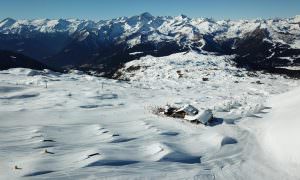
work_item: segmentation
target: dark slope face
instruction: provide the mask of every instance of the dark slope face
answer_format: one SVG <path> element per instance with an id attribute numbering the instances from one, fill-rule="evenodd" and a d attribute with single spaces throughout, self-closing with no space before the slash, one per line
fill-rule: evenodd
<path id="1" fill-rule="evenodd" d="M 280 66 L 291 65 L 290 61 L 282 59 L 276 58 L 282 56 L 283 52 L 294 51 L 297 55 L 297 50 L 290 50 L 289 46 L 278 43 L 274 43 L 269 40 L 269 32 L 265 29 L 256 29 L 256 30 L 248 34 L 242 39 L 237 40 L 236 44 L 236 48 L 233 52 L 240 56 L 235 60 L 242 66 L 248 66 L 251 68 L 258 69 L 266 67 L 275 67 Z M 293 54 L 289 53 L 285 55 L 291 56 Z"/>
<path id="2" fill-rule="evenodd" d="M 51 56 L 60 52 L 62 48 L 68 44 L 71 40 L 71 39 L 67 33 L 48 33 L 34 32 L 36 33 L 6 34 L 1 34 L 0 32 L 0 49 L 5 50 L 17 52 L 33 58 L 38 59 L 43 62 L 43 61 Z"/>
<path id="3" fill-rule="evenodd" d="M 15 53 L 13 52 L 0 50 L 0 70 L 4 70 L 12 68 L 27 68 L 39 70 L 48 69 L 56 70 L 57 71 L 56 69 L 53 69 L 48 66 L 41 63 L 33 59 L 28 57 L 21 54 Z"/>
<path id="4" fill-rule="evenodd" d="M 122 43 L 112 42 L 101 42 L 94 40 L 97 38 L 89 37 L 82 41 L 75 40 L 67 46 L 59 53 L 49 58 L 46 62 L 52 66 L 56 67 L 60 67 L 75 68 L 86 71 L 91 70 L 101 73 L 106 76 L 112 76 L 123 64 L 132 60 L 137 59 L 141 57 L 147 55 L 158 56 L 166 56 L 174 53 L 181 52 L 189 50 L 179 45 L 175 42 L 170 41 L 166 42 L 150 42 L 146 41 L 136 45 L 132 47 L 128 47 L 127 43 L 121 42 Z"/>
<path id="5" fill-rule="evenodd" d="M 140 15 L 128 18 L 124 17 L 116 19 L 98 22 L 75 20 L 44 20 L 18 21 L 11 19 L 6 19 L 0 22 L 0 49 L 13 51 L 24 54 L 50 66 L 60 68 L 74 68 L 87 71 L 91 70 L 96 71 L 104 75 L 110 76 L 125 63 L 146 55 L 159 56 L 165 56 L 174 53 L 191 50 L 191 49 L 201 53 L 212 52 L 221 55 L 236 55 L 235 61 L 239 67 L 244 67 L 250 70 L 265 70 L 271 72 L 283 72 L 278 67 L 285 66 L 300 66 L 300 50 L 291 45 L 300 41 L 300 31 L 299 22 L 294 19 L 271 20 L 235 21 L 229 21 L 219 22 L 208 19 L 191 19 L 185 16 L 171 17 L 155 17 L 148 13 L 144 13 Z"/>
<path id="6" fill-rule="evenodd" d="M 236 48 L 231 52 L 237 55 L 234 60 L 239 67 L 243 67 L 249 70 L 264 70 L 268 72 L 273 73 L 285 74 L 292 77 L 300 77 L 300 71 L 293 70 L 289 70 L 281 67 L 288 66 L 299 66 L 300 49 L 296 49 L 292 48 L 288 45 L 277 42 L 272 42 L 270 39 L 269 32 L 265 29 L 257 29 L 241 39 L 237 39 L 235 44 Z"/>

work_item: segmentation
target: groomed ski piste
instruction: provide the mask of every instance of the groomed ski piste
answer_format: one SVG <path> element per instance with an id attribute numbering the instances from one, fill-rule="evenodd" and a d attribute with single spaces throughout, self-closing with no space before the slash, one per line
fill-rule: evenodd
<path id="1" fill-rule="evenodd" d="M 121 78 L 129 81 L 108 79 L 86 75 L 76 71 L 67 74 L 18 68 L 0 71 L 0 179 L 155 179 L 231 179 L 256 179 L 299 179 L 300 158 L 299 154 L 300 146 L 298 138 L 299 134 L 299 125 L 298 109 L 300 105 L 300 91 L 298 81 L 278 75 L 266 74 L 262 72 L 251 72 L 237 68 L 229 60 L 231 56 L 218 56 L 211 54 L 204 55 L 193 52 L 186 52 L 158 58 L 149 56 L 128 63 L 120 70 Z M 153 114 L 152 110 L 157 107 L 162 107 L 168 104 L 179 106 L 190 104 L 200 109 L 211 109 L 215 118 L 211 125 L 192 124 L 183 120 Z"/>

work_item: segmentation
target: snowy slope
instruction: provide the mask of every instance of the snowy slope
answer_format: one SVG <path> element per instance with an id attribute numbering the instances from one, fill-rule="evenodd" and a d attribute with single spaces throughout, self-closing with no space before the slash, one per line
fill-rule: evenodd
<path id="1" fill-rule="evenodd" d="M 263 127 L 262 137 L 264 138 L 262 142 L 262 146 L 270 158 L 272 158 L 276 163 L 279 169 L 281 169 L 287 173 L 295 176 L 299 177 L 300 158 L 299 153 L 300 144 L 298 139 L 299 135 L 300 120 L 298 115 L 300 98 L 299 95 L 299 88 L 292 91 L 275 97 L 271 99 L 269 103 L 272 108 L 272 112 L 266 116 L 266 121 Z"/>
<path id="2" fill-rule="evenodd" d="M 156 79 L 151 68 L 145 71 L 142 79 L 137 75 L 138 79 L 127 82 L 112 80 L 85 75 L 76 71 L 70 74 L 61 74 L 48 71 L 37 71 L 26 69 L 13 69 L 0 72 L 0 119 L 1 123 L 0 132 L 0 161 L 0 179 L 31 179 L 35 178 L 56 179 L 99 179 L 103 178 L 116 179 L 132 179 L 136 178 L 149 179 L 191 179 L 195 178 L 206 179 L 274 179 L 294 179 L 271 165 L 271 160 L 265 161 L 259 143 L 256 139 L 256 124 L 264 120 L 265 113 L 272 111 L 263 105 L 266 99 L 272 95 L 284 92 L 296 86 L 298 82 L 291 79 L 286 79 L 280 76 L 257 73 L 257 77 L 244 71 L 237 71 L 244 76 L 232 76 L 238 69 L 230 65 L 220 64 L 220 66 L 208 65 L 204 58 L 212 58 L 214 63 L 223 59 L 213 56 L 205 57 L 191 52 L 185 55 L 187 59 L 201 59 L 204 65 L 199 64 L 199 69 L 194 69 L 197 76 L 193 77 L 188 73 L 179 78 L 175 74 L 178 67 L 183 68 L 182 63 L 186 63 L 188 68 L 195 67 L 178 54 L 169 57 L 165 57 L 164 66 L 160 73 L 166 78 Z M 158 106 L 163 106 L 168 103 L 178 105 L 189 103 L 198 108 L 211 108 L 217 120 L 210 126 L 195 125 L 178 119 L 163 117 L 152 114 L 151 108 Z M 209 82 L 201 79 L 208 71 L 215 75 L 209 75 Z M 148 59 L 144 59 L 141 64 L 147 63 Z"/>

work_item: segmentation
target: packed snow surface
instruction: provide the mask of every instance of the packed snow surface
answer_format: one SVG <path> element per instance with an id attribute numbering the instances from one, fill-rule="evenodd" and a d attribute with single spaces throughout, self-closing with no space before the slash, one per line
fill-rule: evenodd
<path id="1" fill-rule="evenodd" d="M 288 173 L 292 175 L 299 175 L 300 161 L 300 156 L 299 152 L 300 146 L 299 135 L 300 119 L 298 115 L 299 111 L 300 101 L 300 89 L 298 88 L 292 91 L 278 96 L 271 99 L 269 103 L 272 107 L 272 112 L 265 117 L 266 121 L 263 127 L 263 135 L 264 139 L 262 142 L 262 146 L 265 150 L 273 159 L 279 161 L 278 166 L 283 170 Z"/>
<path id="2" fill-rule="evenodd" d="M 249 72 L 236 68 L 226 60 L 229 58 L 209 54 L 205 56 L 189 52 L 158 58 L 147 56 L 133 63 L 126 64 L 122 72 L 122 77 L 130 81 L 113 80 L 85 75 L 76 71 L 69 74 L 61 74 L 48 71 L 37 71 L 26 69 L 12 69 L 0 72 L 0 179 L 171 179 L 294 179 L 300 177 L 295 170 L 292 174 L 275 165 L 279 161 L 287 164 L 284 168 L 293 168 L 292 164 L 300 161 L 296 127 L 299 123 L 296 116 L 300 93 L 295 92 L 284 96 L 266 105 L 266 99 L 290 90 L 299 84 L 296 80 L 286 79 L 281 76 Z M 163 107 L 167 104 L 182 106 L 189 103 L 200 109 L 211 109 L 215 118 L 210 126 L 192 124 L 184 120 L 155 115 L 152 110 L 158 107 Z M 140 66 L 130 70 L 129 66 Z M 290 137 L 289 133 L 295 136 Z"/>

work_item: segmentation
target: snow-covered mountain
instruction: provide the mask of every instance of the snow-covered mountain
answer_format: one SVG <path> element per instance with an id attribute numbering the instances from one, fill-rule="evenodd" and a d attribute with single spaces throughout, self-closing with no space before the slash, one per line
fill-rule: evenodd
<path id="1" fill-rule="evenodd" d="M 266 70 L 275 72 L 274 68 L 285 66 L 300 66 L 300 17 L 281 19 L 255 20 L 222 20 L 216 21 L 212 19 L 202 18 L 192 18 L 182 15 L 174 17 L 166 16 L 167 17 L 153 16 L 147 12 L 140 15 L 131 17 L 122 17 L 110 20 L 103 20 L 96 22 L 87 20 L 65 19 L 52 20 L 48 19 L 28 20 L 16 20 L 9 18 L 5 19 L 0 22 L 0 49 L 8 50 L 18 52 L 39 60 L 47 64 L 58 67 L 73 67 L 85 70 L 94 70 L 108 74 L 113 74 L 126 62 L 148 55 L 157 56 L 164 56 L 180 52 L 191 50 L 197 51 L 200 53 L 212 52 L 220 55 L 237 55 L 232 59 L 240 66 L 261 70 Z"/>

